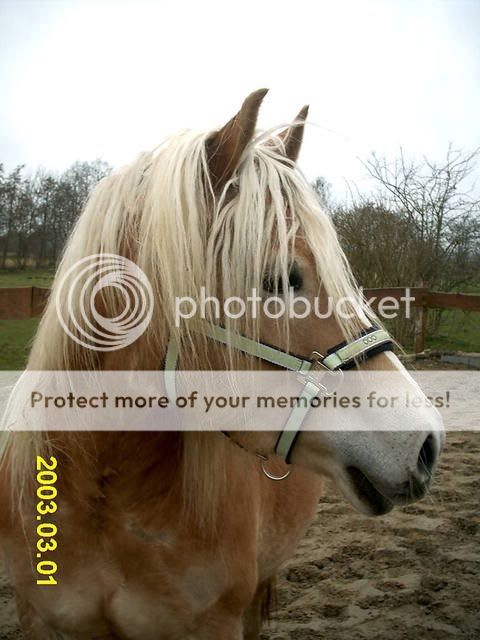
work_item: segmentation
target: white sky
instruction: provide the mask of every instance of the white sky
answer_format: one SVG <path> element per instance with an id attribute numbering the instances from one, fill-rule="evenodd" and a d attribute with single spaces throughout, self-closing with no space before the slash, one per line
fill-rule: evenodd
<path id="1" fill-rule="evenodd" d="M 469 149 L 480 145 L 480 0 L 297 0 L 293 1 L 131 0 L 0 0 L 0 159 L 10 168 L 16 163 L 60 169 L 78 159 L 104 158 L 115 165 L 129 161 L 138 151 L 155 146 L 166 135 L 182 127 L 212 127 L 223 124 L 234 113 L 250 90 L 269 86 L 259 126 L 270 127 L 293 118 L 303 104 L 310 103 L 310 120 L 318 126 L 308 128 L 300 164 L 308 176 L 323 175 L 338 189 L 344 179 L 360 181 L 364 171 L 357 157 L 365 158 L 371 150 L 394 155 L 401 143 L 408 154 L 441 158 L 449 141 Z"/>

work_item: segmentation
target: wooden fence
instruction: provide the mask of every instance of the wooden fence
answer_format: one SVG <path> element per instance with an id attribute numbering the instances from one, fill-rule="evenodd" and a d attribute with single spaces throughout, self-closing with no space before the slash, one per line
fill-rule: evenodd
<path id="1" fill-rule="evenodd" d="M 372 307 L 376 309 L 380 300 L 390 298 L 398 301 L 400 305 L 405 305 L 407 296 L 413 298 L 410 303 L 415 310 L 415 334 L 414 343 L 415 353 L 423 353 L 425 346 L 425 334 L 428 309 L 438 309 L 472 311 L 480 312 L 480 294 L 469 294 L 431 291 L 427 288 L 412 287 L 410 288 L 400 287 L 393 288 L 365 289 L 364 293 L 368 300 L 375 296 L 377 300 L 371 300 Z"/>
<path id="2" fill-rule="evenodd" d="M 374 309 L 378 309 L 379 303 L 386 304 L 395 300 L 401 306 L 408 304 L 414 308 L 415 320 L 415 352 L 420 353 L 424 351 L 426 322 L 428 309 L 444 309 L 480 312 L 480 294 L 474 294 L 438 292 L 431 291 L 427 288 L 417 287 L 393 287 L 390 288 L 365 289 L 364 293 Z M 49 288 L 31 287 L 20 287 L 18 288 L 0 288 L 0 320 L 9 319 L 19 319 L 41 316 L 50 292 Z"/>
<path id="3" fill-rule="evenodd" d="M 0 320 L 22 319 L 40 316 L 44 309 L 50 293 L 50 288 L 30 287 L 19 287 L 17 288 L 0 288 Z"/>

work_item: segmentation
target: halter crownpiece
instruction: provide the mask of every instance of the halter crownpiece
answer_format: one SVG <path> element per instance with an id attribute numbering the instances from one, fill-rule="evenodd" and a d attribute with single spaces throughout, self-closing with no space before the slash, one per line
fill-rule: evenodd
<path id="1" fill-rule="evenodd" d="M 292 450 L 303 423 L 311 407 L 311 402 L 317 395 L 327 395 L 333 391 L 323 383 L 325 375 L 334 372 L 341 375 L 342 371 L 355 367 L 357 363 L 367 360 L 382 352 L 393 349 L 393 342 L 387 331 L 372 326 L 361 333 L 359 337 L 350 342 L 342 342 L 329 349 L 326 356 L 314 351 L 308 360 L 271 346 L 251 339 L 241 334 L 228 331 L 221 326 L 205 323 L 202 328 L 207 337 L 222 344 L 230 346 L 246 354 L 268 362 L 284 369 L 295 372 L 303 385 L 299 398 L 306 401 L 299 402 L 293 407 L 275 446 L 275 453 L 289 465 Z M 176 397 L 176 369 L 178 358 L 178 346 L 175 340 L 171 339 L 168 346 L 165 364 L 164 376 L 167 395 L 173 401 Z M 268 473 L 265 466 L 266 456 L 256 453 L 262 460 L 262 469 L 266 476 L 273 480 L 285 479 L 290 472 L 278 477 Z"/>

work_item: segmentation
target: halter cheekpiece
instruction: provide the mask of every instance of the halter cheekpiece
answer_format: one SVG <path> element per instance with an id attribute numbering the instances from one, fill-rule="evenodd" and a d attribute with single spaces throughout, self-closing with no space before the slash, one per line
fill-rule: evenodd
<path id="1" fill-rule="evenodd" d="M 275 446 L 275 454 L 289 464 L 291 453 L 303 423 L 310 409 L 313 398 L 330 394 L 334 391 L 326 385 L 326 374 L 330 374 L 329 378 L 337 387 L 343 376 L 343 371 L 353 368 L 360 362 L 367 360 L 382 352 L 393 350 L 393 342 L 387 331 L 371 326 L 360 334 L 355 340 L 338 344 L 329 349 L 325 356 L 314 350 L 308 360 L 277 348 L 251 339 L 239 333 L 229 332 L 219 325 L 205 323 L 201 329 L 207 337 L 221 344 L 228 345 L 246 354 L 268 362 L 286 370 L 296 372 L 299 380 L 303 385 L 299 399 L 304 400 L 292 409 Z M 164 372 L 166 392 L 171 400 L 176 398 L 176 372 L 178 357 L 178 346 L 175 340 L 171 339 L 168 346 Z M 251 452 L 261 459 L 262 470 L 267 477 L 273 480 L 282 480 L 290 475 L 291 470 L 280 476 L 275 476 L 266 469 L 267 456 L 258 452 Z M 235 444 L 245 450 L 249 450 L 235 440 L 226 432 L 222 432 Z"/>

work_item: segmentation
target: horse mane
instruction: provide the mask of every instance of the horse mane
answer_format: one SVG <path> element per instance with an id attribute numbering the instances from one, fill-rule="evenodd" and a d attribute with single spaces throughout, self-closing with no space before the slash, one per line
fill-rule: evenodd
<path id="1" fill-rule="evenodd" d="M 266 271 L 286 283 L 295 248 L 294 239 L 301 235 L 314 256 L 319 277 L 326 292 L 334 299 L 355 296 L 357 289 L 329 216 L 322 208 L 314 191 L 293 163 L 285 159 L 282 140 L 272 131 L 258 133 L 246 149 L 236 170 L 220 194 L 216 193 L 209 176 L 206 141 L 212 132 L 196 132 L 187 130 L 173 135 L 152 151 L 143 153 L 132 163 L 103 179 L 93 191 L 67 243 L 55 277 L 50 298 L 36 335 L 27 366 L 31 370 L 68 370 L 108 368 L 110 361 L 97 352 L 86 349 L 72 340 L 60 325 L 54 302 L 58 294 L 60 304 L 65 305 L 68 286 L 59 291 L 59 283 L 70 271 L 73 280 L 77 262 L 86 256 L 105 253 L 118 254 L 129 258 L 143 270 L 152 286 L 155 301 L 152 320 L 141 338 L 122 352 L 123 368 L 136 369 L 162 368 L 168 339 L 171 335 L 177 339 L 183 368 L 206 368 L 209 362 L 208 341 L 195 319 L 175 325 L 175 296 L 188 296 L 198 302 L 201 286 L 207 295 L 248 297 L 253 286 L 261 291 Z M 200 513 L 211 500 L 224 468 L 220 457 L 227 455 L 221 438 L 212 434 L 184 434 L 183 483 L 189 488 L 190 504 Z M 14 488 L 22 489 L 31 475 L 33 456 L 49 447 L 49 434 L 44 432 L 15 433 L 3 432 L 0 436 L 0 463 L 8 464 Z M 237 320 L 224 318 L 225 326 L 258 338 L 258 322 L 250 317 Z M 356 316 L 350 320 L 338 318 L 338 325 L 349 340 L 363 326 Z M 114 291 L 104 291 L 103 306 L 114 316 L 121 302 Z M 288 323 L 284 318 L 286 342 L 284 348 L 288 349 Z M 218 455 L 212 458 L 213 442 L 218 442 Z M 230 363 L 234 363 L 237 354 L 229 352 Z"/>

